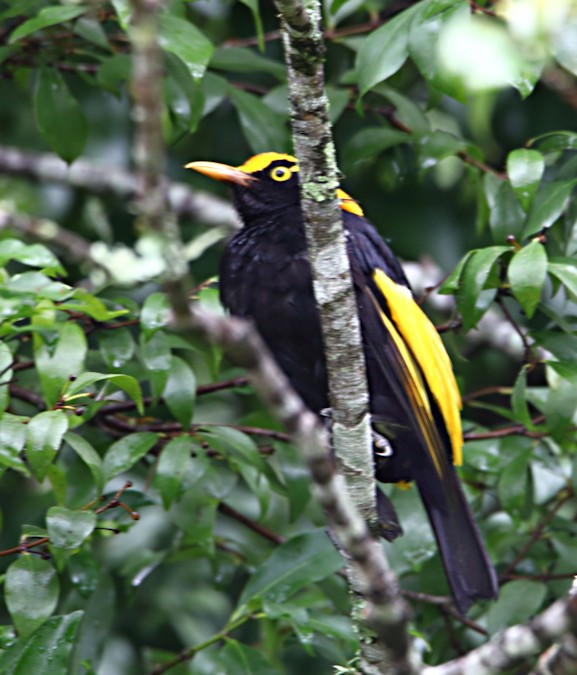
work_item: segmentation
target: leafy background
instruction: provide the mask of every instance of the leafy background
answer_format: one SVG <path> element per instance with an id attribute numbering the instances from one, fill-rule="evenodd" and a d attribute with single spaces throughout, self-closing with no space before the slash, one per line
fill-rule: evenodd
<path id="1" fill-rule="evenodd" d="M 166 329 L 167 304 L 158 284 L 163 264 L 149 238 L 140 236 L 131 201 L 130 13 L 128 0 L 85 4 L 25 0 L 0 3 L 0 309 L 0 488 L 3 600 L 0 610 L 0 672 L 129 674 L 147 672 L 192 647 L 195 657 L 172 666 L 169 672 L 328 673 L 353 661 L 357 646 L 340 559 L 323 530 L 323 515 L 309 497 L 307 473 L 297 453 L 233 367 L 210 345 L 186 342 Z M 577 238 L 575 226 L 577 3 L 557 0 L 554 11 L 536 0 L 497 3 L 456 0 L 386 2 L 326 1 L 327 89 L 344 184 L 401 258 L 420 262 L 408 267 L 419 294 L 428 286 L 426 308 L 443 329 L 465 399 L 466 460 L 460 473 L 503 587 L 497 603 L 473 608 L 467 624 L 433 602 L 413 601 L 414 625 L 428 662 L 436 664 L 467 650 L 503 627 L 527 619 L 567 591 L 577 558 L 575 476 Z M 176 208 L 199 302 L 219 311 L 213 277 L 233 218 L 225 201 L 227 190 L 181 168 L 188 161 L 204 158 L 238 165 L 254 152 L 291 150 L 285 69 L 274 6 L 254 0 L 197 2 L 165 2 L 159 33 L 165 59 L 163 114 L 169 178 L 196 206 Z M 389 488 L 407 534 L 386 551 L 404 589 L 436 596 L 448 593 L 432 537 L 415 491 Z M 73 163 L 68 175 L 47 152 Z M 83 180 L 71 179 L 79 165 L 86 169 Z"/>

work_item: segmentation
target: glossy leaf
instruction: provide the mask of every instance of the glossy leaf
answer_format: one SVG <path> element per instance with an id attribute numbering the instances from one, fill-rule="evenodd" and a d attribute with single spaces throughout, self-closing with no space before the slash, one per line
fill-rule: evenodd
<path id="1" fill-rule="evenodd" d="M 38 15 L 20 24 L 10 35 L 7 43 L 12 44 L 21 39 L 30 35 L 35 32 L 51 26 L 57 25 L 73 19 L 81 15 L 87 11 L 89 7 L 81 6 L 60 6 L 43 7 L 38 14 Z"/>
<path id="2" fill-rule="evenodd" d="M 91 372 L 84 372 L 70 384 L 66 391 L 66 397 L 76 396 L 78 394 L 83 393 L 92 385 L 98 382 L 107 381 L 126 392 L 134 401 L 139 412 L 143 413 L 144 411 L 142 395 L 139 383 L 134 377 L 122 374 L 106 374 Z"/>
<path id="3" fill-rule="evenodd" d="M 535 150 L 520 149 L 513 151 L 508 155 L 507 162 L 507 173 L 514 192 L 525 211 L 527 211 L 539 186 L 545 167 L 544 159 L 542 154 Z"/>
<path id="4" fill-rule="evenodd" d="M 42 481 L 46 474 L 47 469 L 55 457 L 61 445 L 63 437 L 68 428 L 68 422 L 65 414 L 60 410 L 41 412 L 31 419 L 26 428 L 26 456 L 35 477 Z"/>
<path id="5" fill-rule="evenodd" d="M 28 419 L 7 413 L 0 415 L 0 467 L 10 468 L 19 472 L 26 476 L 30 475 L 28 469 L 20 456 L 25 444 Z"/>
<path id="6" fill-rule="evenodd" d="M 501 629 L 525 622 L 531 618 L 541 607 L 547 593 L 545 584 L 527 580 L 516 580 L 508 583 L 502 587 L 498 600 L 490 607 L 487 618 L 488 622 L 488 629 L 492 634 Z"/>
<path id="7" fill-rule="evenodd" d="M 176 55 L 184 62 L 195 80 L 200 80 L 203 76 L 213 52 L 213 47 L 210 41 L 191 23 L 173 15 L 163 14 L 160 19 L 159 42 L 163 49 Z"/>
<path id="8" fill-rule="evenodd" d="M 19 635 L 25 639 L 30 635 L 51 616 L 56 607 L 59 594 L 59 585 L 55 570 L 51 563 L 37 556 L 28 554 L 14 561 L 9 567 L 6 573 L 5 586 L 5 596 L 8 609 Z"/>
<path id="9" fill-rule="evenodd" d="M 71 378 L 78 377 L 84 369 L 84 362 L 87 351 L 87 343 L 85 335 L 80 326 L 74 323 L 69 322 L 59 325 L 59 337 L 55 347 L 51 349 L 41 338 L 35 339 L 36 366 L 38 370 L 46 404 L 51 407 L 60 399 Z"/>
<path id="10" fill-rule="evenodd" d="M 223 667 L 230 673 L 235 673 L 235 675 L 280 675 L 281 671 L 273 667 L 261 650 L 246 645 L 236 640 L 231 639 L 227 639 L 226 643 L 219 656 Z"/>
<path id="11" fill-rule="evenodd" d="M 231 47 L 225 48 L 217 48 L 212 57 L 210 63 L 211 68 L 218 70 L 223 70 L 231 72 L 262 72 L 267 73 L 282 81 L 286 80 L 286 69 L 282 64 L 275 60 L 266 57 L 249 48 Z"/>
<path id="12" fill-rule="evenodd" d="M 487 192 L 487 196 L 490 208 L 490 216 L 489 221 L 494 241 L 500 244 L 506 241 L 509 236 L 513 236 L 517 238 L 521 238 L 525 219 L 525 214 L 511 186 L 508 182 L 504 181 L 499 184 L 497 189 L 492 196 Z"/>
<path id="13" fill-rule="evenodd" d="M 565 260 L 561 259 L 550 259 L 548 266 L 548 272 L 559 280 L 574 299 L 577 299 L 577 266 L 574 260 L 570 259 Z"/>
<path id="14" fill-rule="evenodd" d="M 410 135 L 398 130 L 382 127 L 364 128 L 352 137 L 345 147 L 344 156 L 344 161 L 349 164 L 365 159 L 376 157 L 380 152 L 403 143 L 409 143 L 411 139 Z"/>
<path id="15" fill-rule="evenodd" d="M 157 441 L 157 434 L 150 432 L 137 432 L 124 437 L 112 444 L 106 453 L 103 462 L 103 470 L 105 482 L 135 465 L 142 457 L 144 457 Z"/>
<path id="16" fill-rule="evenodd" d="M 87 123 L 83 113 L 77 101 L 68 88 L 65 79 L 57 69 L 46 67 L 39 69 L 34 97 L 34 104 L 37 126 L 44 140 L 61 158 L 70 163 L 76 159 L 83 151 L 87 136 Z"/>
<path id="17" fill-rule="evenodd" d="M 283 120 L 269 108 L 256 96 L 247 92 L 231 87 L 229 91 L 229 95 L 237 111 L 244 134 L 254 153 L 265 152 L 273 148 L 278 151 L 282 151 L 288 148 L 289 142 L 287 130 Z"/>
<path id="18" fill-rule="evenodd" d="M 124 366 L 131 360 L 134 355 L 136 347 L 132 335 L 128 329 L 122 328 L 112 330 L 103 330 L 99 335 L 99 342 L 101 353 L 108 367 L 118 369 Z"/>
<path id="19" fill-rule="evenodd" d="M 196 378 L 187 363 L 178 357 L 172 356 L 171 362 L 171 366 L 166 385 L 162 395 L 165 402 L 170 411 L 179 422 L 185 430 L 189 428 L 194 410 L 195 399 L 196 395 Z"/>
<path id="20" fill-rule="evenodd" d="M 411 57 L 427 81 L 445 93 L 464 102 L 466 98 L 465 91 L 461 83 L 456 79 L 447 77 L 444 69 L 440 67 L 439 58 L 439 41 L 442 37 L 442 30 L 446 23 L 456 15 L 470 13 L 470 9 L 466 1 L 444 0 L 433 0 L 435 1 L 422 3 L 423 9 L 414 16 L 410 25 L 408 48 Z"/>
<path id="21" fill-rule="evenodd" d="M 173 439 L 164 447 L 160 455 L 154 480 L 155 485 L 159 489 L 165 508 L 169 508 L 179 491 L 183 482 L 183 478 L 190 464 L 193 445 L 189 436 L 181 436 Z"/>
<path id="22" fill-rule="evenodd" d="M 411 22 L 416 14 L 422 11 L 422 2 L 403 11 L 372 33 L 364 40 L 357 56 L 356 69 L 358 77 L 360 92 L 362 96 L 370 89 L 395 73 L 402 67 L 409 55 L 408 48 L 409 33 Z"/>
<path id="23" fill-rule="evenodd" d="M 14 361 L 14 358 L 7 344 L 2 342 L 0 345 L 0 414 L 4 412 L 9 405 L 10 397 L 8 384 L 12 379 L 13 374 L 12 365 Z"/>
<path id="24" fill-rule="evenodd" d="M 153 293 L 147 297 L 142 307 L 140 316 L 141 324 L 144 333 L 148 336 L 155 332 L 159 329 L 167 325 L 169 313 L 169 303 L 164 293 Z"/>
<path id="25" fill-rule="evenodd" d="M 533 316 L 540 299 L 547 272 L 547 255 L 543 244 L 535 239 L 514 254 L 508 267 L 508 276 L 512 291 L 524 311 L 529 318 Z"/>
<path id="26" fill-rule="evenodd" d="M 535 196 L 530 209 L 527 222 L 523 232 L 523 237 L 528 237 L 550 227 L 560 216 L 566 208 L 569 198 L 577 181 L 575 179 L 549 183 L 541 187 Z"/>
<path id="27" fill-rule="evenodd" d="M 491 289 L 484 290 L 485 285 L 497 260 L 506 253 L 510 252 L 511 248 L 503 246 L 494 246 L 475 251 L 467 261 L 463 270 L 457 296 L 458 308 L 462 315 L 463 325 L 465 331 L 475 326 L 494 298 L 495 290 Z"/>
<path id="28" fill-rule="evenodd" d="M 96 485 L 96 489 L 99 494 L 102 492 L 104 485 L 104 478 L 102 464 L 102 460 L 88 440 L 76 433 L 70 431 L 65 434 L 64 439 L 67 444 L 72 448 L 89 469 L 94 479 Z"/>
<path id="29" fill-rule="evenodd" d="M 90 536 L 96 524 L 96 515 L 94 511 L 84 510 L 72 510 L 59 506 L 49 508 L 46 517 L 47 527 L 51 546 L 66 549 L 76 549 Z"/>
<path id="30" fill-rule="evenodd" d="M 520 515 L 531 498 L 528 493 L 529 479 L 529 465 L 531 457 L 531 449 L 526 447 L 518 450 L 515 456 L 510 457 L 506 467 L 501 471 L 497 487 L 500 500 L 507 512 Z"/>
<path id="31" fill-rule="evenodd" d="M 275 603 L 281 603 L 306 585 L 323 579 L 339 570 L 344 563 L 323 529 L 311 532 L 293 537 L 279 547 L 256 569 L 243 590 L 238 603 L 237 615 L 245 607 L 256 600 L 269 600 Z"/>
<path id="32" fill-rule="evenodd" d="M 35 632 L 26 640 L 20 640 L 2 653 L 0 657 L 0 671 L 5 675 L 22 675 L 27 672 L 36 675 L 51 675 L 68 672 L 71 656 L 75 645 L 78 628 L 83 615 L 83 611 L 77 611 L 67 615 L 51 617 Z"/>

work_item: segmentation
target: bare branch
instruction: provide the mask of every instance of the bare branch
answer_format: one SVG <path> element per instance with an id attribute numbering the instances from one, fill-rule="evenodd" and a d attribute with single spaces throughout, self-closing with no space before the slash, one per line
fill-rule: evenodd
<path id="1" fill-rule="evenodd" d="M 138 189 L 137 177 L 132 173 L 113 166 L 106 166 L 80 159 L 69 165 L 55 155 L 48 153 L 37 153 L 25 152 L 15 148 L 0 146 L 0 175 L 27 178 L 36 181 L 67 185 L 73 188 L 84 189 L 96 194 L 109 195 L 128 201 L 134 199 Z M 195 219 L 210 225 L 226 225 L 232 230 L 238 228 L 238 219 L 230 204 L 210 194 L 193 190 L 183 183 L 166 182 L 164 185 L 169 206 L 178 215 Z"/>
<path id="2" fill-rule="evenodd" d="M 500 633 L 497 637 L 460 658 L 439 666 L 424 668 L 423 675 L 491 675 L 496 675 L 513 668 L 525 659 L 537 655 L 563 636 L 567 636 L 574 646 L 577 633 L 577 596 L 572 596 L 567 599 L 559 600 L 529 622 L 511 627 Z M 576 671 L 565 670 L 560 672 L 567 673 Z"/>

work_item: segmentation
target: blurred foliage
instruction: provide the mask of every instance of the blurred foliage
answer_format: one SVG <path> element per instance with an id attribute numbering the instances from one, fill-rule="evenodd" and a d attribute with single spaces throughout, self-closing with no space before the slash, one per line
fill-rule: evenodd
<path id="1" fill-rule="evenodd" d="M 4 216 L 0 242 L 0 489 L 3 602 L 0 607 L 0 673 L 142 673 L 192 647 L 194 658 L 171 667 L 173 673 L 329 673 L 354 659 L 357 645 L 339 559 L 324 531 L 321 510 L 309 500 L 307 473 L 298 455 L 241 378 L 214 347 L 186 342 L 166 329 L 166 301 L 156 282 L 163 267 L 137 233 L 130 202 L 92 190 L 16 176 L 2 159 L 9 145 L 24 153 L 53 151 L 69 163 L 78 157 L 118 168 L 130 166 L 130 2 L 125 1 L 74 3 L 24 0 L 0 2 L 0 216 Z M 527 619 L 567 591 L 577 558 L 575 429 L 577 409 L 576 261 L 577 3 L 570 0 L 508 0 L 503 2 L 326 0 L 327 85 L 336 142 L 347 186 L 401 257 L 432 257 L 449 274 L 440 290 L 455 298 L 454 315 L 437 317 L 457 329 L 446 338 L 464 392 L 467 439 L 462 479 L 503 586 L 498 602 L 471 610 L 475 631 L 431 603 L 414 603 L 414 629 L 426 639 L 425 660 L 435 664 L 469 649 L 500 628 Z M 183 181 L 182 164 L 200 158 L 239 164 L 253 152 L 290 150 L 285 69 L 273 3 L 169 0 L 162 15 L 160 38 L 165 53 L 164 118 L 170 177 Z M 404 588 L 431 594 L 448 593 L 439 559 L 415 490 L 389 488 L 407 534 L 386 550 Z M 201 219 L 181 223 L 200 302 L 218 309 L 217 292 L 212 284 L 224 231 L 211 235 Z M 81 259 L 67 256 L 62 236 L 42 245 L 21 231 L 16 215 L 38 217 L 97 244 Z M 517 350 L 502 350 L 476 327 L 489 312 L 520 335 Z M 197 190 L 222 190 L 197 175 L 186 177 Z"/>

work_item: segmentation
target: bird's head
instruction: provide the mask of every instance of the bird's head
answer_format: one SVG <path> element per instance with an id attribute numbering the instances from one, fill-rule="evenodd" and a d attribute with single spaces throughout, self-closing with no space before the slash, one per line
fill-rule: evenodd
<path id="1" fill-rule="evenodd" d="M 271 213 L 299 205 L 299 167 L 295 156 L 273 152 L 266 152 L 252 157 L 237 167 L 209 161 L 197 161 L 189 163 L 185 167 L 199 172 L 211 178 L 228 183 L 232 186 L 235 200 L 235 205 L 245 224 L 256 221 L 262 216 L 267 216 Z M 337 193 L 342 209 L 363 216 L 362 209 L 351 197 L 339 188 Z"/>

